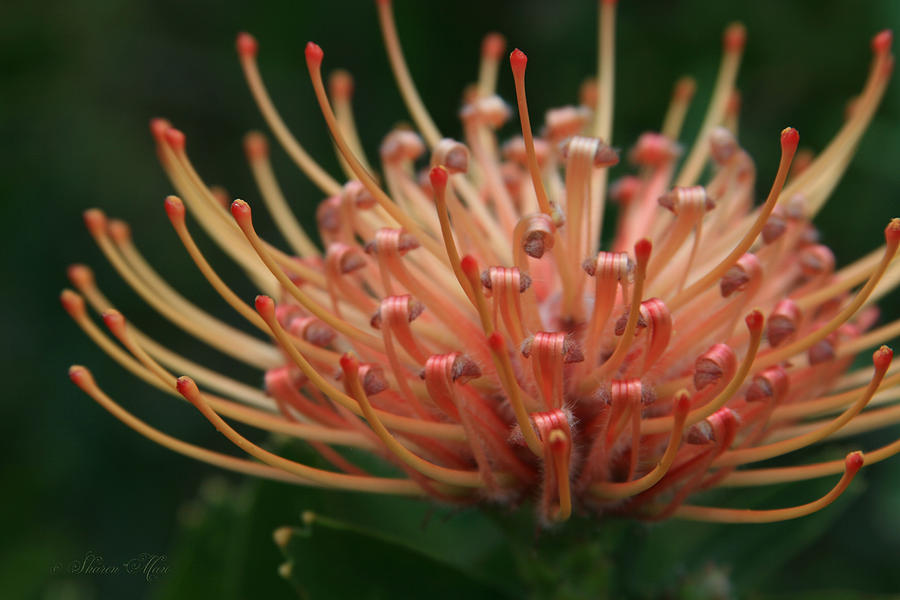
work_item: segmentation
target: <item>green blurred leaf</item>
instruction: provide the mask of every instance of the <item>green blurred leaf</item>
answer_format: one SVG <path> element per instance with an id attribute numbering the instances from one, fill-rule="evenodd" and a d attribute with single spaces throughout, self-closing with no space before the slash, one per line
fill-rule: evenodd
<path id="1" fill-rule="evenodd" d="M 304 526 L 279 529 L 279 536 L 283 536 L 283 551 L 287 560 L 282 567 L 282 574 L 292 582 L 302 597 L 314 600 L 322 598 L 351 598 L 372 599 L 406 597 L 426 594 L 432 598 L 489 598 L 516 597 L 505 590 L 439 558 L 440 552 L 426 553 L 398 539 L 393 539 L 379 532 L 368 530 L 331 518 L 308 512 L 303 515 Z"/>
<path id="2" fill-rule="evenodd" d="M 695 596 L 696 584 L 706 573 L 726 573 L 734 593 L 741 594 L 764 587 L 773 574 L 827 533 L 830 527 L 850 505 L 862 488 L 854 484 L 834 504 L 808 517 L 772 524 L 719 524 L 672 520 L 656 524 L 634 524 L 628 547 L 618 550 L 620 579 L 625 596 L 639 598 L 656 598 L 662 590 L 680 590 L 678 597 L 689 598 L 719 596 Z M 788 506 L 804 503 L 829 490 L 835 481 L 827 479 L 805 482 L 800 486 L 767 487 L 717 491 L 692 499 L 692 503 L 715 505 L 728 504 L 757 508 Z"/>
<path id="3" fill-rule="evenodd" d="M 819 591 L 813 591 L 756 595 L 755 593 L 747 597 L 750 600 L 897 600 L 898 594 L 873 594 L 847 590 L 821 590 Z"/>
<path id="4" fill-rule="evenodd" d="M 244 598 L 250 597 L 295 598 L 289 587 L 276 573 L 282 557 L 272 540 L 272 532 L 278 527 L 297 522 L 305 510 L 327 515 L 361 537 L 371 537 L 379 543 L 398 546 L 413 556 L 421 556 L 445 571 L 455 573 L 461 581 L 473 581 L 473 590 L 481 586 L 494 596 L 521 593 L 516 561 L 505 532 L 480 510 L 440 507 L 431 501 L 312 489 L 251 479 L 237 486 L 230 485 L 222 478 L 216 478 L 206 483 L 199 498 L 181 511 L 182 531 L 170 558 L 171 569 L 157 599 L 166 600 L 189 597 Z M 339 548 L 340 554 L 329 557 L 341 565 L 373 560 L 371 552 L 356 544 Z M 277 451 L 310 465 L 324 467 L 322 459 L 305 447 L 281 444 Z M 373 456 L 353 456 L 353 460 L 371 470 L 386 472 L 384 465 L 375 466 Z M 384 571 L 395 576 L 405 568 L 402 562 Z M 383 551 L 376 558 L 390 558 Z"/>

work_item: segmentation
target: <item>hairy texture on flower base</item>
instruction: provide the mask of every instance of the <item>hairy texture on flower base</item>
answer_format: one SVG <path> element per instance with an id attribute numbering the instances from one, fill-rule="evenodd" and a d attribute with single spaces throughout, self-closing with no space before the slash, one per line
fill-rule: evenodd
<path id="1" fill-rule="evenodd" d="M 209 315 L 161 278 L 137 250 L 128 227 L 93 208 L 84 214 L 85 226 L 119 274 L 164 317 L 216 349 L 265 373 L 265 392 L 180 356 L 129 324 L 104 296 L 87 266 L 72 265 L 61 303 L 77 324 L 118 363 L 146 382 L 193 404 L 222 434 L 255 460 L 224 455 L 170 437 L 138 419 L 104 393 L 86 367 L 72 367 L 71 381 L 125 424 L 169 449 L 223 468 L 302 485 L 391 494 L 428 495 L 448 503 L 534 501 L 541 522 L 550 525 L 579 512 L 614 513 L 649 519 L 673 517 L 727 522 L 764 522 L 799 517 L 823 508 L 844 491 L 859 468 L 900 453 L 900 442 L 831 462 L 765 469 L 744 467 L 849 433 L 859 433 L 900 421 L 900 377 L 884 342 L 900 333 L 898 322 L 871 329 L 878 315 L 871 304 L 900 280 L 895 257 L 900 239 L 900 219 L 889 221 L 881 249 L 839 270 L 809 221 L 836 185 L 885 90 L 893 63 L 890 32 L 877 34 L 867 80 L 843 127 L 820 155 L 795 158 L 800 134 L 789 126 L 781 132 L 779 168 L 764 203 L 754 207 L 755 167 L 737 140 L 734 84 L 747 34 L 739 24 L 726 28 L 720 69 L 699 135 L 685 148 L 679 134 L 696 87 L 689 77 L 678 80 L 660 132 L 645 132 L 625 154 L 636 172 L 608 185 L 608 169 L 621 160 L 612 146 L 615 2 L 600 1 L 597 81 L 584 86 L 580 105 L 550 110 L 542 128 L 533 128 L 526 95 L 527 55 L 517 48 L 509 55 L 521 136 L 500 145 L 495 134 L 513 112 L 494 92 L 506 44 L 498 33 L 486 36 L 476 82 L 462 98 L 463 140 L 445 139 L 424 106 L 402 53 L 389 0 L 375 3 L 390 64 L 417 131 L 399 128 L 383 138 L 380 174 L 362 153 L 352 112 L 353 79 L 343 70 L 322 81 L 323 50 L 311 41 L 304 51 L 314 93 L 336 146 L 347 183 L 326 172 L 291 133 L 268 95 L 258 66 L 259 44 L 245 32 L 236 39 L 241 67 L 262 115 L 284 150 L 324 194 L 316 214 L 322 249 L 297 222 L 270 166 L 268 143 L 262 133 L 250 133 L 243 142 L 253 176 L 291 251 L 286 252 L 258 237 L 250 205 L 206 184 L 189 159 L 185 135 L 161 118 L 150 123 L 160 161 L 178 194 L 165 199 L 165 211 L 192 261 L 219 295 L 258 331 L 252 336 Z M 827 495 L 800 506 L 770 510 L 737 510 L 684 504 L 693 493 L 716 486 L 760 485 L 843 473 Z M 207 262 L 186 222 L 187 211 L 263 292 L 250 305 L 240 298 Z M 272 454 L 242 435 L 231 422 L 305 439 L 333 468 L 317 469 Z M 372 452 L 397 467 L 392 477 L 373 475 L 341 453 L 348 446 Z M 600 239 L 608 195 L 619 207 L 614 238 Z M 872 348 L 872 367 L 846 373 L 856 354 Z M 111 338 L 87 315 L 86 304 L 101 314 Z M 429 152 L 428 168 L 417 174 L 416 161 Z"/>

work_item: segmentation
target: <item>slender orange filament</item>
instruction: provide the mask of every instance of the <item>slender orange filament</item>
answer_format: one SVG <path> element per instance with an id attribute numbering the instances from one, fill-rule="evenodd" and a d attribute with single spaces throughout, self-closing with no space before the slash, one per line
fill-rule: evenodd
<path id="1" fill-rule="evenodd" d="M 192 380 L 187 377 L 179 377 L 177 384 L 179 393 L 190 402 L 230 441 L 248 454 L 271 466 L 296 476 L 330 488 L 390 494 L 407 494 L 418 495 L 421 489 L 416 483 L 407 479 L 397 479 L 355 475 L 331 472 L 311 467 L 283 458 L 260 447 L 242 436 L 222 419 L 211 406 Z"/>
<path id="2" fill-rule="evenodd" d="M 369 441 L 354 431 L 339 430 L 303 423 L 290 423 L 269 412 L 266 412 L 210 396 L 209 401 L 213 404 L 217 411 L 255 427 L 312 441 L 368 448 L 374 447 Z M 67 290 L 62 293 L 63 304 L 69 314 L 89 337 L 105 352 L 125 369 L 152 386 L 177 397 L 177 393 L 168 380 L 160 379 L 156 374 L 126 353 L 104 334 L 85 314 L 82 299 L 75 293 Z"/>
<path id="3" fill-rule="evenodd" d="M 693 299 L 701 292 L 720 279 L 725 273 L 752 245 L 763 228 L 772 211 L 775 207 L 790 169 L 790 165 L 796 150 L 799 139 L 799 135 L 795 129 L 788 127 L 781 132 L 781 141 L 782 153 L 775 179 L 766 201 L 759 211 L 756 221 L 729 255 L 703 277 L 681 291 L 667 304 L 672 312 L 676 310 Z"/>
<path id="4" fill-rule="evenodd" d="M 510 54 L 510 63 L 513 71 L 519 115 L 527 156 L 528 167 L 539 206 L 541 212 L 555 219 L 556 216 L 552 210 L 540 173 L 540 169 L 537 159 L 525 92 L 524 77 L 527 58 L 521 50 L 517 49 Z"/>
<path id="5" fill-rule="evenodd" d="M 301 170 L 327 195 L 334 195 L 340 192 L 341 186 L 306 152 L 286 126 L 270 97 L 260 76 L 256 59 L 257 48 L 256 40 L 244 32 L 238 39 L 238 48 L 241 65 L 250 90 L 264 118 L 275 135 L 288 154 Z"/>
<path id="6" fill-rule="evenodd" d="M 874 359 L 876 368 L 874 377 L 862 395 L 850 406 L 836 418 L 818 428 L 803 435 L 773 443 L 768 445 L 729 451 L 722 454 L 718 459 L 713 462 L 714 467 L 731 466 L 750 463 L 785 454 L 808 446 L 829 436 L 851 421 L 866 405 L 875 393 L 880 385 L 891 359 L 892 351 L 885 346 L 876 351 Z"/>
<path id="7" fill-rule="evenodd" d="M 377 5 L 379 22 L 392 70 L 404 101 L 416 125 L 429 145 L 433 147 L 443 137 L 429 114 L 416 89 L 404 58 L 394 22 L 391 0 L 378 0 Z"/>
<path id="8" fill-rule="evenodd" d="M 635 480 L 621 483 L 598 482 L 591 485 L 590 492 L 599 498 L 611 500 L 627 498 L 638 494 L 652 487 L 666 475 L 676 458 L 683 435 L 683 430 L 690 406 L 690 399 L 685 391 L 676 395 L 673 417 L 674 422 L 666 449 L 656 466 L 643 476 Z"/>
<path id="9" fill-rule="evenodd" d="M 69 377 L 78 387 L 120 421 L 141 435 L 162 446 L 185 456 L 228 470 L 244 474 L 267 479 L 303 485 L 315 485 L 310 480 L 292 475 L 284 471 L 244 459 L 234 457 L 193 445 L 168 435 L 150 426 L 123 408 L 105 393 L 96 383 L 90 371 L 83 366 L 73 365 L 69 370 Z M 419 495 L 420 491 L 412 488 L 408 491 L 412 495 Z"/>
<path id="10" fill-rule="evenodd" d="M 730 523 L 768 523 L 793 519 L 805 516 L 821 510 L 831 504 L 846 490 L 853 478 L 864 463 L 863 452 L 855 452 L 848 455 L 845 461 L 844 473 L 838 483 L 823 497 L 810 503 L 790 508 L 767 510 L 750 510 L 718 508 L 684 505 L 675 510 L 673 517 L 699 521 Z"/>

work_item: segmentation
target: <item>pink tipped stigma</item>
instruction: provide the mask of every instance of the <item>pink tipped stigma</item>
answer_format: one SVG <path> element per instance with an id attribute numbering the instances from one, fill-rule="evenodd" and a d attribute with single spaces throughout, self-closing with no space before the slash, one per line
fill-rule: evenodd
<path id="1" fill-rule="evenodd" d="M 173 195 L 165 197 L 164 206 L 165 210 L 170 220 L 175 221 L 180 221 L 184 219 L 185 215 L 185 208 L 181 199 Z"/>
<path id="2" fill-rule="evenodd" d="M 652 249 L 652 242 L 646 238 L 642 238 L 635 243 L 634 248 L 636 261 L 646 263 L 649 259 Z"/>
<path id="3" fill-rule="evenodd" d="M 445 188 L 448 180 L 448 172 L 443 166 L 437 166 L 432 168 L 429 174 L 429 178 L 432 186 L 437 190 L 439 188 Z"/>
<path id="4" fill-rule="evenodd" d="M 72 264 L 67 269 L 67 276 L 71 283 L 78 289 L 82 289 L 94 283 L 94 278 L 92 270 L 84 264 Z"/>
<path id="5" fill-rule="evenodd" d="M 167 120 L 163 118 L 153 118 L 150 122 L 150 130 L 152 135 L 157 142 L 158 143 L 163 143 L 166 131 L 171 128 L 171 123 Z"/>
<path id="6" fill-rule="evenodd" d="M 242 57 L 248 57 L 252 58 L 256 56 L 258 52 L 258 43 L 255 37 L 248 33 L 244 32 L 240 32 L 237 36 L 236 41 L 236 47 L 238 54 Z"/>
<path id="7" fill-rule="evenodd" d="M 73 365 L 68 370 L 68 375 L 71 381 L 84 391 L 87 387 L 93 386 L 94 383 L 90 373 L 86 368 L 80 365 Z"/>
<path id="8" fill-rule="evenodd" d="M 252 161 L 267 158 L 269 153 L 268 148 L 268 142 L 263 134 L 254 131 L 246 134 L 244 138 L 244 149 L 247 156 L 248 160 Z"/>
<path id="9" fill-rule="evenodd" d="M 504 351 L 506 347 L 506 344 L 502 334 L 495 331 L 488 338 L 488 344 L 492 350 L 498 353 Z"/>
<path id="10" fill-rule="evenodd" d="M 270 317 L 274 318 L 275 314 L 275 304 L 273 299 L 269 296 L 260 294 L 255 297 L 254 302 L 255 308 L 260 315 L 267 319 Z"/>
<path id="11" fill-rule="evenodd" d="M 200 392 L 194 381 L 189 376 L 179 376 L 176 381 L 176 389 L 182 396 L 196 406 L 198 405 L 200 400 L 199 396 Z"/>
<path id="12" fill-rule="evenodd" d="M 357 359 L 349 352 L 342 355 L 339 360 L 341 368 L 346 376 L 358 376 L 359 364 Z"/>
<path id="13" fill-rule="evenodd" d="M 82 297 L 73 291 L 66 289 L 61 292 L 60 297 L 60 301 L 64 309 L 69 314 L 74 317 L 74 316 L 83 314 L 84 310 L 84 301 Z"/>
<path id="14" fill-rule="evenodd" d="M 733 23 L 727 27 L 723 35 L 723 43 L 724 49 L 728 52 L 738 52 L 742 51 L 745 45 L 747 36 L 745 26 L 740 23 Z"/>
<path id="15" fill-rule="evenodd" d="M 349 99 L 352 95 L 354 90 L 354 82 L 350 73 L 344 70 L 335 70 L 329 77 L 328 81 L 329 93 L 335 101 L 340 101 Z"/>
<path id="16" fill-rule="evenodd" d="M 310 67 L 317 68 L 321 65 L 323 59 L 324 53 L 321 47 L 310 40 L 305 47 L 305 55 L 307 63 Z"/>
<path id="17" fill-rule="evenodd" d="M 103 312 L 102 317 L 104 323 L 111 333 L 119 340 L 124 342 L 126 338 L 126 322 L 124 316 L 118 311 L 114 309 L 111 309 Z"/>
<path id="18" fill-rule="evenodd" d="M 478 265 L 477 261 L 472 255 L 466 255 L 461 258 L 461 267 L 464 273 L 469 277 L 473 277 L 478 278 L 479 276 Z"/>
<path id="19" fill-rule="evenodd" d="M 174 151 L 179 152 L 184 150 L 186 145 L 186 139 L 184 133 L 174 127 L 170 127 L 165 131 L 164 138 L 166 142 Z"/>
<path id="20" fill-rule="evenodd" d="M 240 199 L 236 199 L 231 204 L 231 213 L 235 220 L 242 224 L 245 223 L 249 223 L 252 216 L 251 208 L 248 203 Z"/>
<path id="21" fill-rule="evenodd" d="M 506 41 L 503 35 L 495 32 L 486 35 L 482 43 L 481 50 L 483 57 L 498 61 L 504 51 L 506 46 Z"/>
<path id="22" fill-rule="evenodd" d="M 886 53 L 891 49 L 893 36 L 892 30 L 886 29 L 875 35 L 872 40 L 872 50 L 877 54 L 882 54 Z"/>
<path id="23" fill-rule="evenodd" d="M 762 331 L 764 323 L 764 317 L 761 311 L 755 309 L 745 317 L 745 322 L 749 330 L 754 333 Z"/>
<path id="24" fill-rule="evenodd" d="M 521 76 L 525 71 L 527 63 L 527 58 L 526 54 L 517 48 L 510 53 L 510 64 L 514 74 L 517 76 Z"/>
<path id="25" fill-rule="evenodd" d="M 93 235 L 102 235 L 106 232 L 107 226 L 107 220 L 105 214 L 99 209 L 94 208 L 86 210 L 83 214 L 83 220 L 89 232 Z"/>
<path id="26" fill-rule="evenodd" d="M 795 129 L 791 127 L 785 127 L 781 133 L 781 143 L 783 151 L 792 153 L 795 152 L 799 143 L 799 132 Z"/>
<path id="27" fill-rule="evenodd" d="M 853 475 L 861 469 L 865 461 L 864 454 L 860 451 L 856 451 L 849 453 L 845 459 L 845 469 L 848 475 Z"/>
<path id="28" fill-rule="evenodd" d="M 121 243 L 128 241 L 131 237 L 131 230 L 127 223 L 118 219 L 111 219 L 108 224 L 108 232 L 111 238 L 115 241 Z"/>
<path id="29" fill-rule="evenodd" d="M 686 101 L 692 98 L 696 90 L 696 83 L 694 79 L 690 77 L 683 77 L 677 82 L 674 94 L 679 100 Z"/>
<path id="30" fill-rule="evenodd" d="M 886 241 L 891 244 L 897 244 L 900 240 L 900 218 L 893 218 L 886 227 L 884 232 Z"/>
<path id="31" fill-rule="evenodd" d="M 887 346 L 883 345 L 873 353 L 873 363 L 876 371 L 883 372 L 887 370 L 892 362 L 893 354 L 893 350 Z"/>

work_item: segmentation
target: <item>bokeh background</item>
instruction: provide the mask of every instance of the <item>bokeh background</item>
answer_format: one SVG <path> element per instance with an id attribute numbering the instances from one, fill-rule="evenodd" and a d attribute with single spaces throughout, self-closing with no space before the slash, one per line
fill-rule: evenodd
<path id="1" fill-rule="evenodd" d="M 234 33 L 245 29 L 259 37 L 261 71 L 286 121 L 309 151 L 335 174 L 339 171 L 306 75 L 301 51 L 309 38 L 326 49 L 325 68 L 347 67 L 356 79 L 357 124 L 370 159 L 388 128 L 408 119 L 385 59 L 371 1 L 298 2 L 277 0 L 257 6 L 231 1 L 47 1 L 0 4 L 0 145 L 4 216 L 2 297 L 3 385 L 0 421 L 5 458 L 0 465 L 0 579 L 3 598 L 290 598 L 294 592 L 275 574 L 280 557 L 269 535 L 276 524 L 297 523 L 301 509 L 328 504 L 322 495 L 280 486 L 261 488 L 171 453 L 135 435 L 69 384 L 65 369 L 74 362 L 89 366 L 109 393 L 151 423 L 179 437 L 218 449 L 228 447 L 194 410 L 127 376 L 82 335 L 57 304 L 67 264 L 83 261 L 95 267 L 99 283 L 128 318 L 181 352 L 255 383 L 261 374 L 243 368 L 171 327 L 141 302 L 114 274 L 82 227 L 81 210 L 94 206 L 132 223 L 136 243 L 174 286 L 218 316 L 238 322 L 200 279 L 166 220 L 161 201 L 172 190 L 157 163 L 147 125 L 149 118 L 164 115 L 186 132 L 192 159 L 205 178 L 252 202 L 258 197 L 242 155 L 241 135 L 264 125 L 243 83 L 233 47 Z M 640 132 L 659 127 L 674 79 L 686 73 L 696 77 L 699 89 L 686 126 L 687 140 L 696 131 L 718 64 L 721 31 L 731 20 L 743 20 L 750 33 L 739 84 L 743 97 L 740 141 L 759 162 L 759 197 L 765 193 L 777 164 L 778 132 L 788 124 L 800 130 L 802 146 L 821 150 L 842 122 L 846 101 L 860 90 L 870 60 L 869 39 L 882 28 L 900 26 L 900 3 L 890 1 L 790 3 L 633 0 L 620 5 L 615 143 L 627 148 Z M 804 525 L 693 529 L 677 524 L 630 529 L 622 542 L 633 558 L 616 566 L 635 581 L 619 583 L 628 595 L 681 597 L 732 580 L 734 594 L 751 597 L 896 597 L 900 592 L 900 459 L 865 470 L 844 500 Z M 576 102 L 579 83 L 594 70 L 595 3 L 533 0 L 430 2 L 395 0 L 398 25 L 413 75 L 440 128 L 458 136 L 457 110 L 462 86 L 475 78 L 481 36 L 495 29 L 529 54 L 529 100 L 536 121 L 547 108 Z M 894 83 L 851 165 L 817 224 L 842 265 L 880 244 L 883 224 L 897 213 L 900 182 L 900 94 Z M 152 583 L 132 576 L 82 576 L 51 573 L 52 566 L 81 559 L 91 551 L 113 564 L 146 553 L 166 555 L 170 571 Z M 321 196 L 277 148 L 272 156 L 281 182 L 298 215 L 307 222 Z M 900 434 L 897 427 L 823 451 L 831 457 L 858 445 L 871 448 Z M 768 500 L 775 504 L 809 498 L 818 488 L 802 483 Z M 218 254 L 214 259 L 247 299 L 254 294 Z M 885 318 L 898 317 L 897 293 L 884 300 Z M 705 532 L 688 553 L 678 549 L 693 530 Z M 511 76 L 503 72 L 499 91 L 513 100 Z M 624 525 L 599 523 L 596 536 Z M 418 580 L 407 572 L 411 598 Z M 270 221 L 260 227 L 278 241 Z M 659 586 L 638 582 L 659 577 Z"/>

